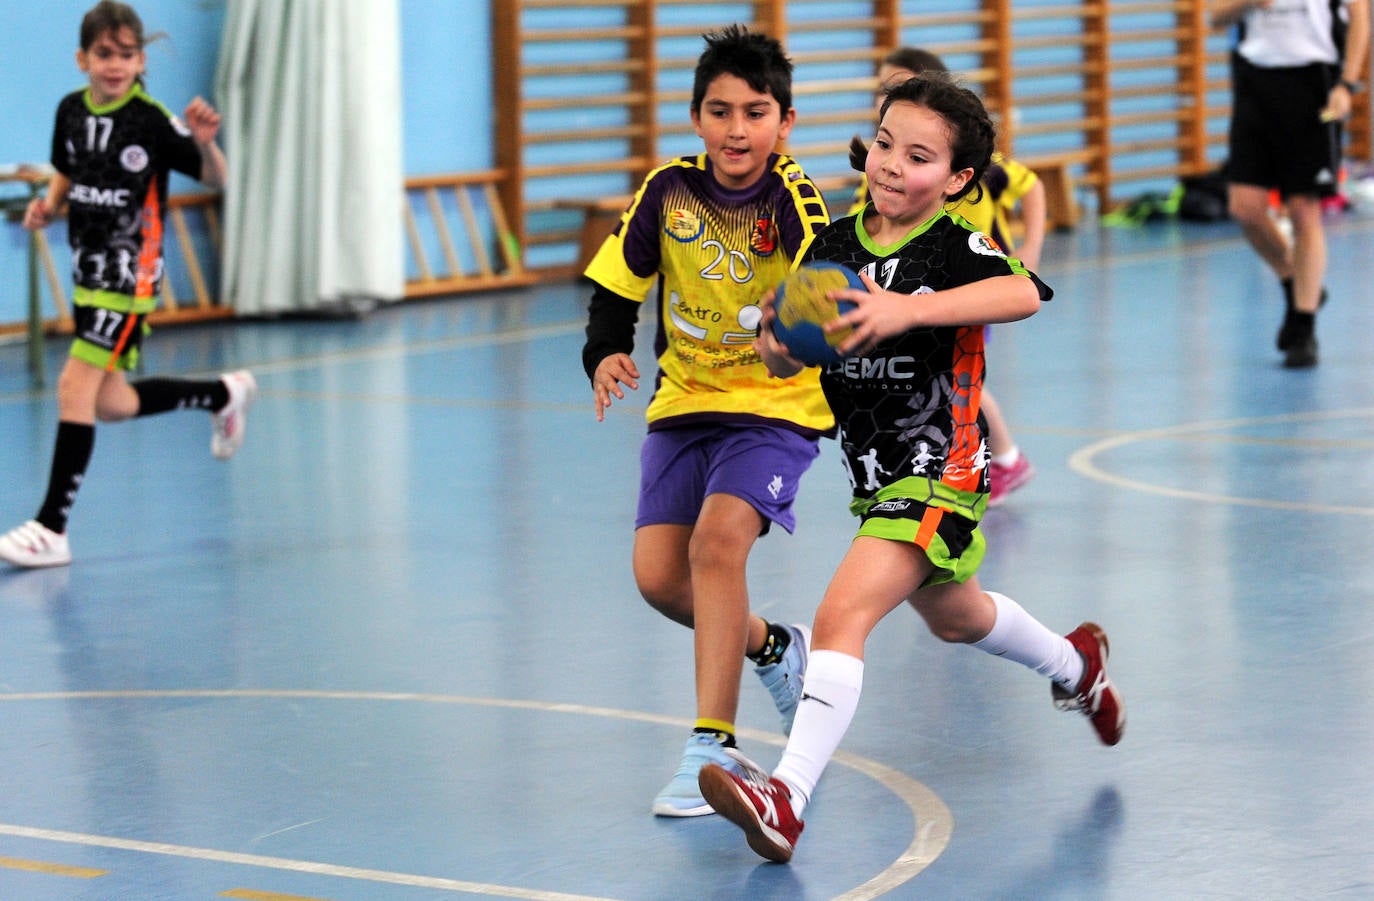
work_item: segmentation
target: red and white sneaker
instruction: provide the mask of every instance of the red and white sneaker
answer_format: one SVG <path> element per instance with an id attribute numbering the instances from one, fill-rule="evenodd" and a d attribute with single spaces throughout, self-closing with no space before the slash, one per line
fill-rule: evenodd
<path id="1" fill-rule="evenodd" d="M 794 815 L 789 788 L 782 782 L 770 776 L 742 755 L 730 749 L 729 753 L 740 763 L 744 775 L 738 775 L 717 764 L 706 764 L 698 775 L 699 787 L 703 796 L 716 812 L 741 828 L 745 833 L 749 845 L 756 853 L 768 860 L 786 864 L 790 859 L 805 824 Z"/>
<path id="2" fill-rule="evenodd" d="M 221 380 L 227 388 L 229 399 L 224 407 L 212 414 L 213 428 L 211 447 L 213 455 L 220 460 L 229 460 L 242 445 L 245 434 L 247 413 L 256 398 L 258 389 L 254 376 L 247 369 L 221 375 Z"/>
<path id="3" fill-rule="evenodd" d="M 1071 692 L 1055 683 L 1051 685 L 1053 702 L 1058 709 L 1066 711 L 1080 711 L 1089 718 L 1100 740 L 1108 746 L 1116 745 L 1123 735 L 1126 717 L 1124 703 L 1119 692 L 1109 678 L 1106 671 L 1109 648 L 1107 636 L 1100 626 L 1086 621 L 1065 637 L 1079 651 L 1085 662 L 1085 670 L 1076 692 Z"/>
<path id="4" fill-rule="evenodd" d="M 1023 452 L 1012 464 L 1004 465 L 993 461 L 989 462 L 989 480 L 990 492 L 988 502 L 988 507 L 994 507 L 1004 503 L 1009 494 L 1021 488 L 1034 478 L 1037 472 Z"/>

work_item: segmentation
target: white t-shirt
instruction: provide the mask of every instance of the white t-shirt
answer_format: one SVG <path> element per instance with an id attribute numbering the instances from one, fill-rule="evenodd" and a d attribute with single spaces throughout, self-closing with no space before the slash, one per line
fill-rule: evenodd
<path id="1" fill-rule="evenodd" d="M 1240 55 L 1254 65 L 1267 68 L 1301 66 L 1313 63 L 1339 64 L 1340 57 L 1332 35 L 1332 12 L 1330 0 L 1275 0 L 1269 8 L 1256 8 L 1249 11 L 1244 18 L 1244 36 L 1238 46 Z M 1340 0 L 1340 14 L 1343 21 L 1349 19 L 1346 7 L 1351 0 Z"/>

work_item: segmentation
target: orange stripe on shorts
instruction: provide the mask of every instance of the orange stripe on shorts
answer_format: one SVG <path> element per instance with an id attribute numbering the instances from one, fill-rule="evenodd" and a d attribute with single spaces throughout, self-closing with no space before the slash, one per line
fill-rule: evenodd
<path id="1" fill-rule="evenodd" d="M 921 548 L 928 548 L 931 541 L 935 536 L 945 511 L 937 507 L 927 506 L 916 535 L 915 541 Z"/>

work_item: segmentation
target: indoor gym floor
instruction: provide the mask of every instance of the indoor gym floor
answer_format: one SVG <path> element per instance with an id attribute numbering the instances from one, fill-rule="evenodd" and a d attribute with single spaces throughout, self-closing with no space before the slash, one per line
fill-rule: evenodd
<path id="1" fill-rule="evenodd" d="M 162 327 L 147 344 L 147 374 L 185 374 L 251 366 L 262 387 L 242 452 L 226 466 L 211 459 L 204 414 L 174 414 L 103 429 L 73 516 L 70 568 L 0 574 L 0 899 L 311 899 L 381 901 L 446 898 L 607 899 L 1057 898 L 1062 899 L 1374 897 L 1374 319 L 1371 219 L 1349 214 L 1330 222 L 1330 304 L 1320 317 L 1321 366 L 1287 372 L 1272 344 L 1282 308 L 1277 286 L 1228 223 L 1078 231 L 1051 236 L 1042 273 L 1058 296 L 1030 321 L 993 329 L 991 383 L 1039 477 L 984 521 L 991 548 L 981 578 L 1063 632 L 1090 618 L 1107 627 L 1130 722 L 1118 748 L 1100 747 L 1084 719 L 1053 710 L 1047 684 L 1025 669 L 934 640 L 905 608 L 881 624 L 868 646 L 866 689 L 854 724 L 821 784 L 792 864 L 766 864 L 720 818 L 654 819 L 648 801 L 674 769 L 693 714 L 690 636 L 639 601 L 628 565 L 646 387 L 597 424 L 580 358 L 586 291 L 571 285 L 394 306 L 364 318 Z M 771 618 L 807 622 L 854 529 L 835 445 L 827 441 L 799 499 L 799 531 L 763 539 L 750 567 L 755 610 Z M 47 474 L 55 417 L 54 391 L 29 389 L 22 344 L 0 346 L 0 527 L 32 516 Z M 744 752 L 771 767 L 783 742 L 767 694 L 746 671 L 739 721 Z M 49 341 L 48 373 L 59 369 L 66 341 Z"/>

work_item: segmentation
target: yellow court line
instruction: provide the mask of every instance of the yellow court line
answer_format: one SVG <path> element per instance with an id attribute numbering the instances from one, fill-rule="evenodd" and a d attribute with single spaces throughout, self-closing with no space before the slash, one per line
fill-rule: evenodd
<path id="1" fill-rule="evenodd" d="M 109 871 L 105 870 L 46 862 L 0 856 L 0 867 L 76 878 L 91 879 L 106 875 Z"/>
<path id="2" fill-rule="evenodd" d="M 261 891 L 243 888 L 235 888 L 220 893 L 221 897 L 241 899 L 248 901 L 326 901 L 326 899 Z"/>

